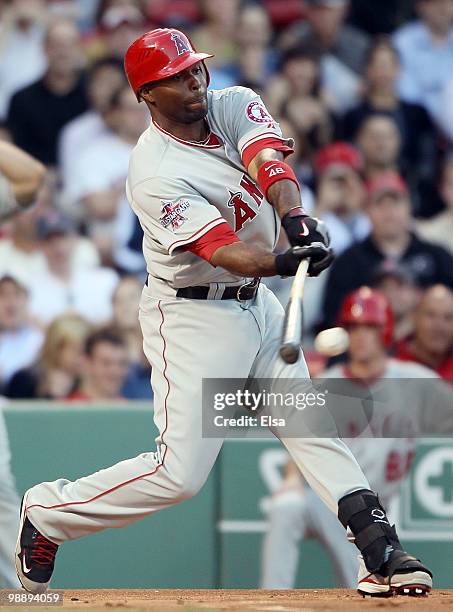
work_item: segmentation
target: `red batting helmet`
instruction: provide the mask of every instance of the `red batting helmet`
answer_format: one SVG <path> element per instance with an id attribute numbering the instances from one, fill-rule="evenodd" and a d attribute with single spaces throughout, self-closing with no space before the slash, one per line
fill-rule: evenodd
<path id="1" fill-rule="evenodd" d="M 166 78 L 188 68 L 194 64 L 214 56 L 206 53 L 197 53 L 187 36 L 181 31 L 174 29 L 161 28 L 145 33 L 131 44 L 125 55 L 124 65 L 126 74 L 132 89 L 137 96 L 141 87 L 147 83 Z M 210 76 L 207 72 L 208 82 Z"/>
<path id="2" fill-rule="evenodd" d="M 379 326 L 381 329 L 383 342 L 386 347 L 390 346 L 392 342 L 394 322 L 392 309 L 387 298 L 383 293 L 365 286 L 347 295 L 342 306 L 339 318 L 339 325 L 346 326 L 353 324 L 366 324 Z"/>

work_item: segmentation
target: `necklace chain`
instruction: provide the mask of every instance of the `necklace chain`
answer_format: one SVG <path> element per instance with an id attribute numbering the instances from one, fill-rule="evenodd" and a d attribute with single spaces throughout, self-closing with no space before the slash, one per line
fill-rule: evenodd
<path id="1" fill-rule="evenodd" d="M 200 141 L 196 140 L 189 140 L 188 142 L 196 144 L 200 144 L 202 145 L 207 144 L 211 136 L 211 131 L 207 123 L 205 123 L 205 127 L 206 126 L 208 130 L 208 134 L 206 138 Z"/>
<path id="2" fill-rule="evenodd" d="M 196 144 L 207 144 L 211 136 L 211 132 L 209 132 L 207 137 L 203 140 L 202 141 L 194 140 L 189 140 L 188 142 Z"/>

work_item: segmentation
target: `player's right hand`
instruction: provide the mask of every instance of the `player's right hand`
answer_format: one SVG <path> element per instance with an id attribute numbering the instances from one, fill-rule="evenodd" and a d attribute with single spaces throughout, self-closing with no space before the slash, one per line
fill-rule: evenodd
<path id="1" fill-rule="evenodd" d="M 325 223 L 321 220 L 315 217 L 308 216 L 301 207 L 297 207 L 290 210 L 287 214 L 282 217 L 281 222 L 288 238 L 289 242 L 292 247 L 299 246 L 309 246 L 313 243 L 321 243 L 328 247 L 330 243 L 330 237 Z"/>
<path id="2" fill-rule="evenodd" d="M 308 269 L 308 275 L 312 277 L 317 276 L 333 262 L 334 256 L 333 250 L 324 244 L 319 242 L 314 243 L 309 246 L 299 247 L 292 247 L 284 253 L 276 256 L 275 262 L 277 274 L 281 276 L 295 276 L 299 265 L 302 260 L 309 258 L 310 262 Z"/>

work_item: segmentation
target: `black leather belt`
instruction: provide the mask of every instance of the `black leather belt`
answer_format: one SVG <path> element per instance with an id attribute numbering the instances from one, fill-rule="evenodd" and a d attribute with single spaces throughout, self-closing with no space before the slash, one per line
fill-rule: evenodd
<path id="1" fill-rule="evenodd" d="M 252 282 L 237 286 L 233 286 L 225 287 L 221 296 L 220 297 L 208 298 L 210 287 L 202 286 L 196 286 L 177 289 L 176 297 L 181 297 L 189 299 L 198 299 L 202 300 L 215 299 L 226 300 L 231 299 L 235 299 L 239 301 L 245 301 L 253 299 L 256 295 L 259 286 L 260 280 L 259 278 L 255 278 Z"/>

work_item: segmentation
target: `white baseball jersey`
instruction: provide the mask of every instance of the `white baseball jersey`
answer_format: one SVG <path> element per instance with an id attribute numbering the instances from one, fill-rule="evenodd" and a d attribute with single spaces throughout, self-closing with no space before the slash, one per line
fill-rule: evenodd
<path id="1" fill-rule="evenodd" d="M 37 485 L 27 492 L 24 501 L 27 516 L 37 529 L 56 544 L 110 527 L 120 527 L 177 503 L 195 494 L 205 482 L 222 446 L 224 431 L 217 437 L 203 436 L 202 385 L 203 379 L 266 378 L 298 381 L 298 386 L 305 388 L 308 372 L 303 354 L 295 364 L 287 364 L 280 359 L 278 351 L 284 312 L 276 297 L 263 284 L 251 300 L 188 299 L 175 296 L 175 288 L 213 283 L 209 288 L 216 292 L 223 283 L 239 284 L 241 280 L 183 248 L 211 230 L 217 234 L 227 222 L 241 240 L 272 250 L 279 232 L 279 221 L 274 210 L 248 175 L 244 165 L 263 147 L 290 150 L 258 96 L 248 89 L 233 88 L 209 93 L 208 121 L 211 133 L 205 144 L 181 141 L 152 123 L 142 136 L 132 154 L 127 185 L 128 198 L 144 229 L 144 252 L 150 277 L 143 289 L 139 311 L 145 354 L 152 367 L 152 384 L 154 392 L 154 421 L 159 432 L 155 448 L 73 482 L 63 479 Z M 282 437 L 282 442 L 311 486 L 333 511 L 337 511 L 338 500 L 353 491 L 370 487 L 347 445 L 337 438 Z"/>
<path id="2" fill-rule="evenodd" d="M 398 493 L 402 482 L 408 473 L 415 451 L 416 441 L 414 437 L 406 438 L 401 437 L 395 438 L 385 437 L 385 415 L 374 414 L 372 422 L 374 426 L 371 430 L 367 428 L 355 437 L 344 440 L 351 449 L 358 462 L 368 479 L 373 490 L 377 491 L 383 503 L 387 505 L 391 498 Z M 398 384 L 406 379 L 415 379 L 438 378 L 435 372 L 416 363 L 399 361 L 395 359 L 389 359 L 382 378 L 368 386 L 370 393 L 379 397 L 378 392 L 379 388 L 386 388 L 382 384 L 381 379 L 395 379 Z M 393 417 L 409 408 L 414 417 L 410 424 L 417 423 L 420 419 L 420 415 L 427 412 L 429 407 L 424 405 L 424 397 L 419 393 L 420 385 L 406 385 L 404 396 L 404 406 L 395 406 L 388 403 L 374 403 L 375 411 L 382 407 Z M 335 365 L 322 374 L 322 378 L 346 378 L 346 373 L 343 365 Z M 390 393 L 396 396 L 396 386 L 391 385 Z M 415 428 L 412 432 L 416 435 L 420 432 Z M 355 429 L 352 421 L 351 430 Z"/>
<path id="3" fill-rule="evenodd" d="M 154 277 L 166 280 L 173 287 L 177 288 L 215 282 L 240 283 L 243 279 L 220 268 L 215 268 L 203 259 L 181 248 L 201 237 L 212 228 L 227 222 L 240 239 L 271 251 L 275 245 L 280 231 L 280 220 L 273 207 L 267 202 L 259 188 L 249 176 L 243 162 L 243 153 L 264 139 L 278 139 L 287 151 L 291 151 L 292 141 L 283 139 L 280 128 L 267 111 L 259 96 L 249 89 L 241 87 L 232 87 L 226 89 L 208 92 L 208 111 L 207 120 L 211 133 L 206 143 L 193 143 L 182 140 L 165 131 L 153 121 L 140 138 L 131 156 L 126 191 L 130 204 L 137 215 L 144 231 L 144 253 L 149 274 Z"/>

